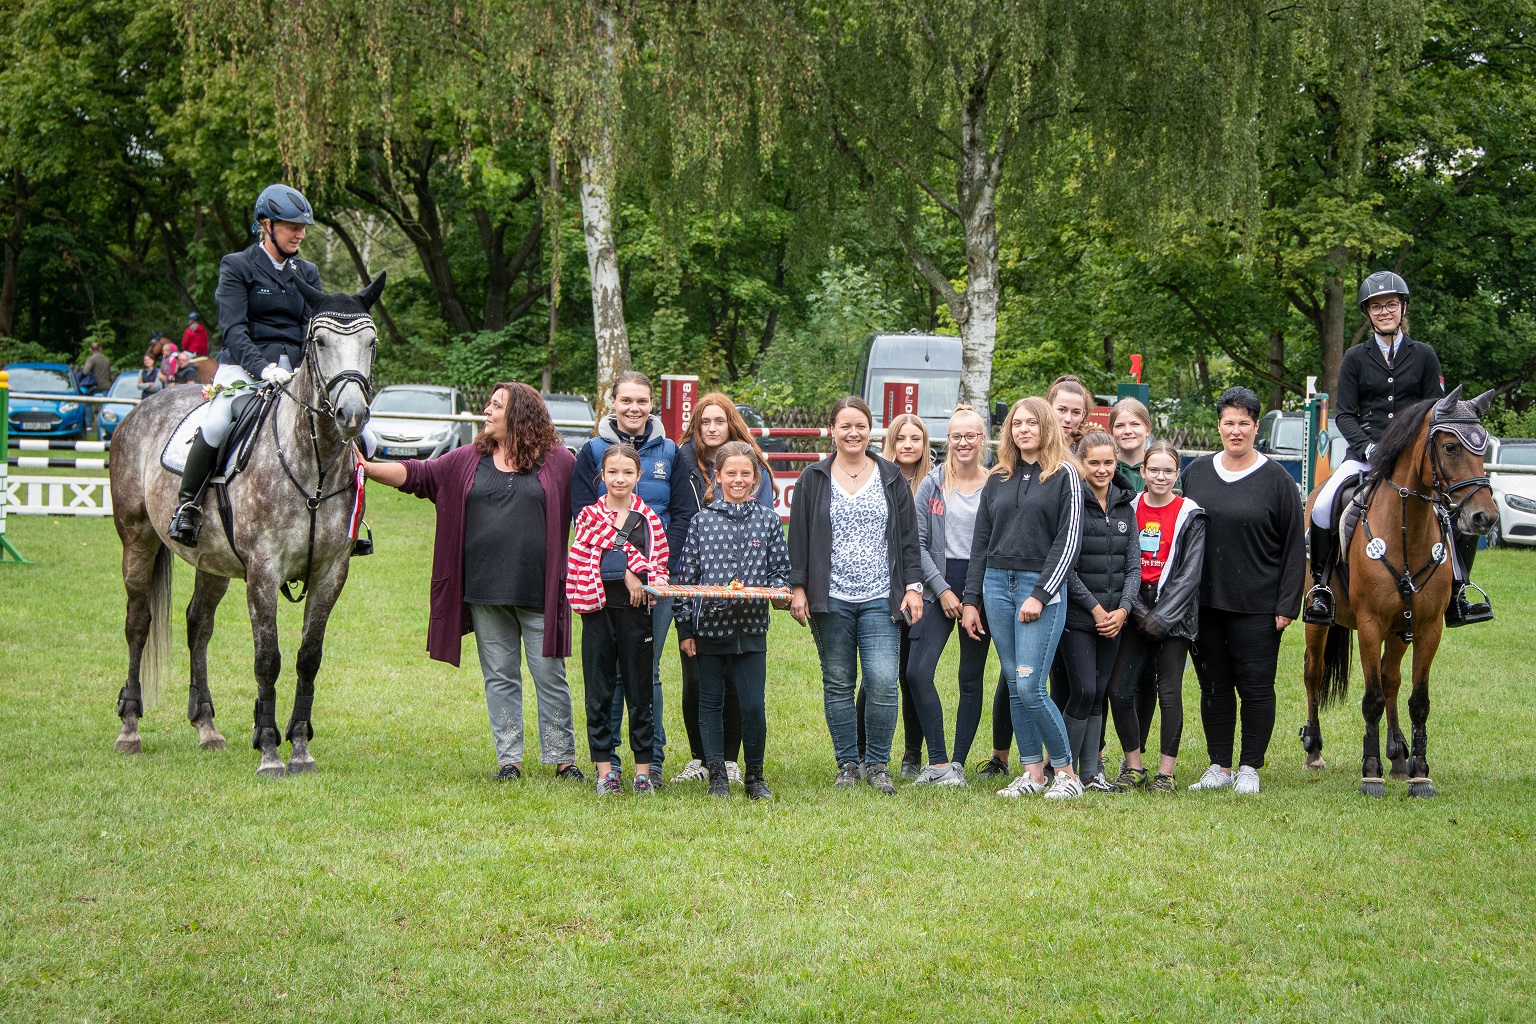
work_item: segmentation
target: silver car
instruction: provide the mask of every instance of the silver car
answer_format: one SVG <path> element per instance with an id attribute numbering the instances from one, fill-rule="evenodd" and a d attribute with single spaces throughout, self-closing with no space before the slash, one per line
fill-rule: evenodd
<path id="1" fill-rule="evenodd" d="M 585 396 L 575 394 L 541 393 L 552 420 L 565 424 L 555 428 L 565 446 L 575 454 L 594 434 L 595 413 Z"/>
<path id="2" fill-rule="evenodd" d="M 377 393 L 370 407 L 370 424 L 381 442 L 374 460 L 433 459 L 473 440 L 476 424 L 469 422 L 437 421 L 391 417 L 397 413 L 424 414 L 464 414 L 468 404 L 457 388 L 428 385 L 388 385 Z"/>

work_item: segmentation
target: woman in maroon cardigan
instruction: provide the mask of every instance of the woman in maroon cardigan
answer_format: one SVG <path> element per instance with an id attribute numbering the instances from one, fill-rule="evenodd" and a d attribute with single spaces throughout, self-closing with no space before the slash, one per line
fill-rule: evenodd
<path id="1" fill-rule="evenodd" d="M 521 658 L 525 648 L 538 705 L 540 758 L 566 780 L 586 781 L 576 764 L 571 697 L 564 664 L 572 646 L 572 616 L 564 591 L 571 510 L 568 502 L 574 457 L 562 446 L 541 396 L 528 385 L 513 382 L 496 385 L 485 408 L 486 422 L 473 443 L 429 462 L 364 463 L 366 476 L 436 503 L 437 512 L 427 645 L 430 658 L 459 666 L 462 635 L 475 631 L 499 766 L 498 779 L 516 779 L 522 775 L 523 741 Z"/>

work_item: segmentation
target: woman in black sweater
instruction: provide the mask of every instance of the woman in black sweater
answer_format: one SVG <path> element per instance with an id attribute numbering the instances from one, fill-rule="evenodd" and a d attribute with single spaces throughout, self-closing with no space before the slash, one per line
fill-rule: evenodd
<path id="1" fill-rule="evenodd" d="M 1075 769 L 1089 787 L 1105 793 L 1115 791 L 1103 776 L 1099 752 L 1106 692 L 1120 644 L 1122 632 L 1138 590 L 1140 570 L 1133 491 L 1117 482 L 1117 450 L 1113 438 L 1100 430 L 1084 435 L 1078 450 L 1083 469 L 1083 535 L 1076 565 L 1068 580 L 1070 599 L 1059 653 L 1068 688 L 1063 713 Z"/>
<path id="2" fill-rule="evenodd" d="M 981 495 L 963 599 L 962 626 L 974 640 L 984 635 L 979 609 L 985 600 L 986 617 L 1011 691 L 1011 713 L 1025 771 L 999 794 L 1014 797 L 1046 790 L 1040 751 L 1043 744 L 1058 772 L 1047 797 L 1062 800 L 1082 795 L 1084 789 L 1073 768 L 1064 718 L 1046 693 L 1047 675 L 1065 623 L 1065 588 L 1080 547 L 1083 507 L 1080 477 L 1053 410 L 1042 398 L 1030 397 L 1016 402 L 1000 434 L 997 464 Z"/>
<path id="3" fill-rule="evenodd" d="M 1298 487 L 1285 470 L 1253 450 L 1260 408 L 1257 396 L 1247 388 L 1233 387 L 1217 399 L 1223 451 L 1191 462 L 1182 479 L 1182 492 L 1206 510 L 1208 521 L 1197 636 L 1192 656 L 1202 691 L 1201 715 L 1212 765 L 1191 789 L 1201 790 L 1234 787 L 1237 793 L 1259 793 L 1258 769 L 1263 766 L 1275 719 L 1275 680 L 1282 632 L 1299 614 L 1305 576 L 1303 513 Z M 1240 697 L 1243 739 L 1234 779 L 1232 758 Z"/>

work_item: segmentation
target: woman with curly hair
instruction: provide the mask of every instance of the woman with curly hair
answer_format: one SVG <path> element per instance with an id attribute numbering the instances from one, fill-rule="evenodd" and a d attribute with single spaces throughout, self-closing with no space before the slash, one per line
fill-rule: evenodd
<path id="1" fill-rule="evenodd" d="M 501 780 L 521 777 L 523 755 L 522 648 L 526 653 L 538 706 L 540 757 L 565 780 L 586 780 L 576 764 L 572 704 L 563 661 L 571 653 L 572 619 L 563 584 L 567 573 L 567 537 L 571 526 L 570 487 L 574 459 L 561 443 L 540 394 L 526 384 L 497 383 L 485 407 L 486 422 L 473 443 L 431 461 L 410 460 L 400 463 L 363 463 L 367 477 L 435 503 L 437 511 L 427 648 L 431 658 L 459 666 L 462 635 L 475 632 Z"/>

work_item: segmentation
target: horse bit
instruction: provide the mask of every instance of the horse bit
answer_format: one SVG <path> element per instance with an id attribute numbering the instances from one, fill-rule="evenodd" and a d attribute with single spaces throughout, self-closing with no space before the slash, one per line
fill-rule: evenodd
<path id="1" fill-rule="evenodd" d="M 1438 406 L 1432 411 L 1428 437 L 1420 462 L 1429 459 L 1432 491 L 1428 494 L 1399 485 L 1386 473 L 1377 479 L 1396 490 L 1400 500 L 1400 524 L 1404 563 L 1400 569 L 1389 560 L 1386 542 L 1373 536 L 1367 512 L 1374 487 L 1365 490 L 1360 520 L 1367 538 L 1366 554 L 1380 561 L 1392 575 L 1404 609 L 1407 628 L 1399 634 L 1405 644 L 1413 643 L 1412 600 L 1430 581 L 1441 564 L 1449 557 L 1452 537 L 1451 525 L 1469 501 L 1484 489 L 1492 489 L 1487 475 L 1444 484 L 1439 451 L 1434 442 L 1435 434 L 1451 433 L 1470 451 L 1480 456 L 1487 451 L 1489 436 L 1478 418 L 1452 414 L 1442 417 Z M 1432 549 L 1430 559 L 1416 571 L 1410 571 L 1407 511 L 1409 497 L 1420 499 L 1433 506 L 1441 539 Z M 1469 487 L 1471 491 L 1458 502 L 1454 502 L 1454 494 Z"/>

